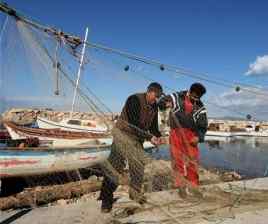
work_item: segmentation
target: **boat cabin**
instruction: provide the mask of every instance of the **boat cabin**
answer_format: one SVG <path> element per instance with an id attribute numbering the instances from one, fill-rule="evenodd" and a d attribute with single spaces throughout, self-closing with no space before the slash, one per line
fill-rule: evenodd
<path id="1" fill-rule="evenodd" d="M 73 125 L 84 126 L 89 127 L 97 127 L 97 125 L 95 121 L 91 120 L 87 120 L 73 119 L 67 119 L 65 120 L 64 120 L 61 122 L 66 124 Z"/>

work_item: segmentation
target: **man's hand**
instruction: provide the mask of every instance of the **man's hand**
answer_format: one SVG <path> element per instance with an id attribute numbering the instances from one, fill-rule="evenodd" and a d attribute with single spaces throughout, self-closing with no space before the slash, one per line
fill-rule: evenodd
<path id="1" fill-rule="evenodd" d="M 197 146 L 199 142 L 199 138 L 195 136 L 195 137 L 192 138 L 190 142 L 190 145 L 194 147 L 196 147 Z"/>
<path id="2" fill-rule="evenodd" d="M 165 136 L 166 137 L 161 137 L 159 138 L 159 142 L 160 146 L 162 144 L 169 144 L 169 137 Z"/>
<path id="3" fill-rule="evenodd" d="M 160 138 L 158 138 L 155 136 L 153 136 L 150 141 L 153 145 L 159 145 L 160 143 Z"/>

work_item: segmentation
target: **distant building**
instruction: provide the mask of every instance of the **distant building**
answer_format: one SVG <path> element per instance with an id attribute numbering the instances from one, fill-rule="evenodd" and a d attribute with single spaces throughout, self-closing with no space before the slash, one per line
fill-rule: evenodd
<path id="1" fill-rule="evenodd" d="M 253 131 L 268 130 L 268 122 L 251 121 L 245 120 L 228 120 L 208 119 L 209 129 L 209 130 L 214 131 Z"/>

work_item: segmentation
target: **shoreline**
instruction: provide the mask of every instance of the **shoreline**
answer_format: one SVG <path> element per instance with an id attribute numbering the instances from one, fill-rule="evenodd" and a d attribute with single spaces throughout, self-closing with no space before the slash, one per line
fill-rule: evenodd
<path id="1" fill-rule="evenodd" d="M 67 224 L 76 223 L 95 223 L 100 224 L 117 223 L 121 224 L 138 223 L 142 224 L 149 223 L 191 223 L 196 224 L 221 223 L 225 224 L 229 223 L 238 224 L 254 223 L 263 224 L 267 224 L 268 212 L 268 202 L 267 198 L 268 182 L 268 178 L 261 178 L 248 181 L 240 181 L 229 183 L 225 183 L 206 185 L 201 187 L 208 190 L 203 190 L 208 200 L 202 200 L 193 198 L 183 199 L 179 198 L 177 193 L 172 190 L 148 193 L 147 195 L 149 202 L 142 206 L 128 199 L 128 195 L 125 192 L 124 186 L 120 186 L 116 192 L 119 199 L 115 204 L 111 213 L 106 214 L 100 213 L 100 202 L 96 200 L 99 193 L 92 193 L 85 195 L 78 199 L 68 200 L 60 200 L 47 206 L 37 207 L 30 210 L 20 217 L 16 218 L 16 224 L 32 223 L 37 219 L 39 224 L 54 223 L 63 223 Z M 219 192 L 226 194 L 230 192 L 240 198 L 240 204 L 228 204 L 228 200 L 226 200 L 226 207 L 224 201 Z M 0 212 L 0 222 L 3 222 L 23 210 Z M 251 198 L 253 193 L 256 199 Z M 245 189 L 240 193 L 239 189 Z M 260 199 L 263 194 L 263 200 Z M 249 199 L 251 203 L 247 202 Z"/>

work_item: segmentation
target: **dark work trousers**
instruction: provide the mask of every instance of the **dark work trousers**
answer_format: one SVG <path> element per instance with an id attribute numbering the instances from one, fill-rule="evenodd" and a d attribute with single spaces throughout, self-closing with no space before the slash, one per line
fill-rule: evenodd
<path id="1" fill-rule="evenodd" d="M 102 201 L 102 208 L 111 208 L 113 203 L 113 193 L 117 188 L 119 184 L 119 175 L 123 173 L 124 169 L 126 166 L 126 162 L 128 162 L 130 179 L 130 188 L 134 189 L 137 193 L 141 192 L 144 174 L 145 158 L 144 150 L 142 143 L 135 138 L 128 135 L 123 131 L 115 127 L 112 132 L 113 136 L 113 143 L 111 147 L 111 153 L 108 159 L 108 163 L 104 166 L 104 178 L 101 189 L 100 198 Z"/>

